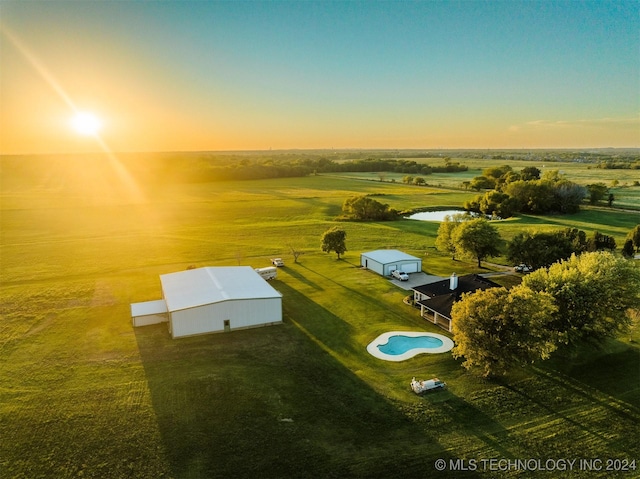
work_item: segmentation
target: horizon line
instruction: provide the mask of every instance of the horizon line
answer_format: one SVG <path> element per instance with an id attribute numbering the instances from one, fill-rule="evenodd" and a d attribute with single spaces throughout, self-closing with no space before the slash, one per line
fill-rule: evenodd
<path id="1" fill-rule="evenodd" d="M 126 155 L 135 154 L 173 154 L 184 153 L 188 154 L 219 153 L 267 153 L 290 152 L 400 152 L 446 152 L 450 151 L 461 152 L 489 152 L 493 151 L 500 152 L 545 151 L 568 151 L 581 152 L 611 150 L 640 150 L 640 146 L 630 146 L 626 147 L 535 147 L 529 148 L 525 147 L 515 148 L 359 148 L 355 147 L 333 148 L 310 148 L 244 149 L 210 150 L 203 149 L 185 150 L 146 150 L 112 151 L 114 155 L 122 154 Z M 0 157 L 25 156 L 69 156 L 92 155 L 102 155 L 106 153 L 99 151 L 81 152 L 19 153 L 0 153 Z"/>

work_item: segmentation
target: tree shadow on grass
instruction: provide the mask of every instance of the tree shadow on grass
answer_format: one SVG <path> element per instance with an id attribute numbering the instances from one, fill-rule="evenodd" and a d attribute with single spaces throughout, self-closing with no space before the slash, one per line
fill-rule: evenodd
<path id="1" fill-rule="evenodd" d="M 278 285 L 279 292 L 283 293 L 283 320 L 293 324 L 324 350 L 342 354 L 359 354 L 359 346 L 353 339 L 354 328 L 342 319 L 310 299 L 287 284 L 282 283 Z"/>
<path id="2" fill-rule="evenodd" d="M 289 266 L 281 273 L 284 274 L 289 275 L 298 281 L 309 286 L 318 291 L 323 291 L 324 289 L 323 287 L 312 281 L 306 276 L 300 273 L 297 267 L 301 266 L 299 262 L 293 266 Z"/>
<path id="3" fill-rule="evenodd" d="M 423 396 L 425 400 L 438 406 L 440 414 L 443 414 L 459 428 L 464 429 L 466 434 L 479 440 L 479 444 L 483 443 L 482 447 L 491 452 L 491 456 L 477 457 L 475 459 L 489 459 L 497 455 L 501 458 L 508 459 L 516 458 L 505 445 L 509 431 L 491 417 L 475 406 L 447 390 L 443 393 L 429 393 Z"/>
<path id="4" fill-rule="evenodd" d="M 634 456 L 640 451 L 637 446 L 637 442 L 631 439 L 638 436 L 640 420 L 640 408 L 615 397 L 596 387 L 598 372 L 591 369 L 582 370 L 582 374 L 589 375 L 591 379 L 584 381 L 552 369 L 535 367 L 530 370 L 536 375 L 529 380 L 510 384 L 504 384 L 505 388 L 521 398 L 521 402 L 531 409 L 537 411 L 536 416 L 547 415 L 553 419 L 547 420 L 548 425 L 556 422 L 555 434 L 574 437 L 579 436 L 585 444 L 584 448 L 575 447 L 574 451 L 587 455 L 597 453 L 607 457 L 613 457 L 620 454 Z M 629 389 L 637 388 L 637 375 L 634 383 L 627 378 L 626 384 Z M 583 413 L 589 411 L 588 416 Z"/>
<path id="5" fill-rule="evenodd" d="M 617 341 L 611 341 L 614 351 L 606 353 L 602 351 L 591 351 L 591 357 L 583 360 L 577 359 L 573 361 L 567 358 L 556 358 L 534 369 L 537 374 L 562 385 L 572 390 L 574 394 L 578 394 L 607 405 L 617 403 L 616 410 L 621 414 L 627 410 L 632 419 L 640 422 L 640 384 L 638 380 L 640 376 L 640 350 Z M 607 399 L 601 401 L 596 396 Z M 601 394 L 594 394 L 594 389 Z"/>
<path id="6" fill-rule="evenodd" d="M 373 305 L 376 308 L 384 310 L 389 308 L 389 305 L 375 296 L 370 294 L 365 294 L 361 290 L 349 287 L 337 281 L 333 278 L 315 270 L 310 269 L 307 265 L 299 265 L 303 268 L 307 270 L 312 274 L 321 277 L 323 281 L 334 284 L 344 290 L 345 294 L 345 300 L 355 298 L 360 303 L 364 305 Z M 368 271 L 364 270 L 361 272 L 368 273 Z M 369 306 L 362 306 L 365 307 Z"/>
<path id="7" fill-rule="evenodd" d="M 349 328 L 339 324 L 324 324 L 316 330 L 305 323 L 304 329 L 286 319 L 284 325 L 171 340 L 164 324 L 137 328 L 135 332 L 166 456 L 174 477 L 243 478 L 333 477 L 342 478 L 424 477 L 432 473 L 444 478 L 479 477 L 475 472 L 436 471 L 435 459 L 456 460 L 438 441 L 438 432 L 409 417 L 396 402 L 390 401 L 344 366 L 332 353 L 334 348 L 343 348 L 342 354 L 348 354 L 353 345 L 343 339 L 336 339 L 334 345 L 324 343 L 328 335 L 348 335 Z M 285 316 L 311 315 L 333 323 L 341 320 L 287 286 L 283 291 L 290 304 L 285 307 Z M 478 411 L 468 409 L 463 400 L 453 397 L 454 406 L 443 407 L 448 422 L 462 422 L 457 427 L 464 429 L 468 420 L 477 424 Z M 478 431 L 496 430 L 497 426 L 486 417 Z"/>

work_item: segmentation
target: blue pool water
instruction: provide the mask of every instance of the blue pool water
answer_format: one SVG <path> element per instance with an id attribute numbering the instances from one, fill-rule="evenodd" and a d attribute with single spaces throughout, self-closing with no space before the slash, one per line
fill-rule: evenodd
<path id="1" fill-rule="evenodd" d="M 390 336 L 387 343 L 383 345 L 378 345 L 378 349 L 383 353 L 389 355 L 401 355 L 412 349 L 424 349 L 437 348 L 443 346 L 443 341 L 437 338 L 429 336 L 424 336 L 412 337 L 400 335 Z"/>

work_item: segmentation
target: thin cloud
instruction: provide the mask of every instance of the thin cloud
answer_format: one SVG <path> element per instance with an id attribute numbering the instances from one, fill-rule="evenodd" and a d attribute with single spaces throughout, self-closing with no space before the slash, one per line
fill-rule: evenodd
<path id="1" fill-rule="evenodd" d="M 548 120 L 535 120 L 526 123 L 526 125 L 532 127 L 557 128 L 580 127 L 631 127 L 638 128 L 640 125 L 640 116 L 635 117 L 619 117 L 617 118 L 607 117 L 596 119 L 561 120 L 552 121 Z"/>

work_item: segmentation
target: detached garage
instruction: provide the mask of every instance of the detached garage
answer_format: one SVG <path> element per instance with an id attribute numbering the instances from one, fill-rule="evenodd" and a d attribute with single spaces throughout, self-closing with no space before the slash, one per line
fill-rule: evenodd
<path id="1" fill-rule="evenodd" d="M 206 267 L 162 275 L 160 277 L 169 330 L 173 338 L 256 327 L 282 323 L 282 295 L 261 277 L 252 267 Z M 140 308 L 147 303 L 132 304 L 132 313 Z M 134 316 L 134 325 L 138 325 Z"/>
<path id="2" fill-rule="evenodd" d="M 409 273 L 421 272 L 422 268 L 421 259 L 410 255 L 398 250 L 389 249 L 385 250 L 379 250 L 363 253 L 361 255 L 361 266 L 376 272 L 383 276 L 389 276 L 393 270 L 400 270 Z"/>

